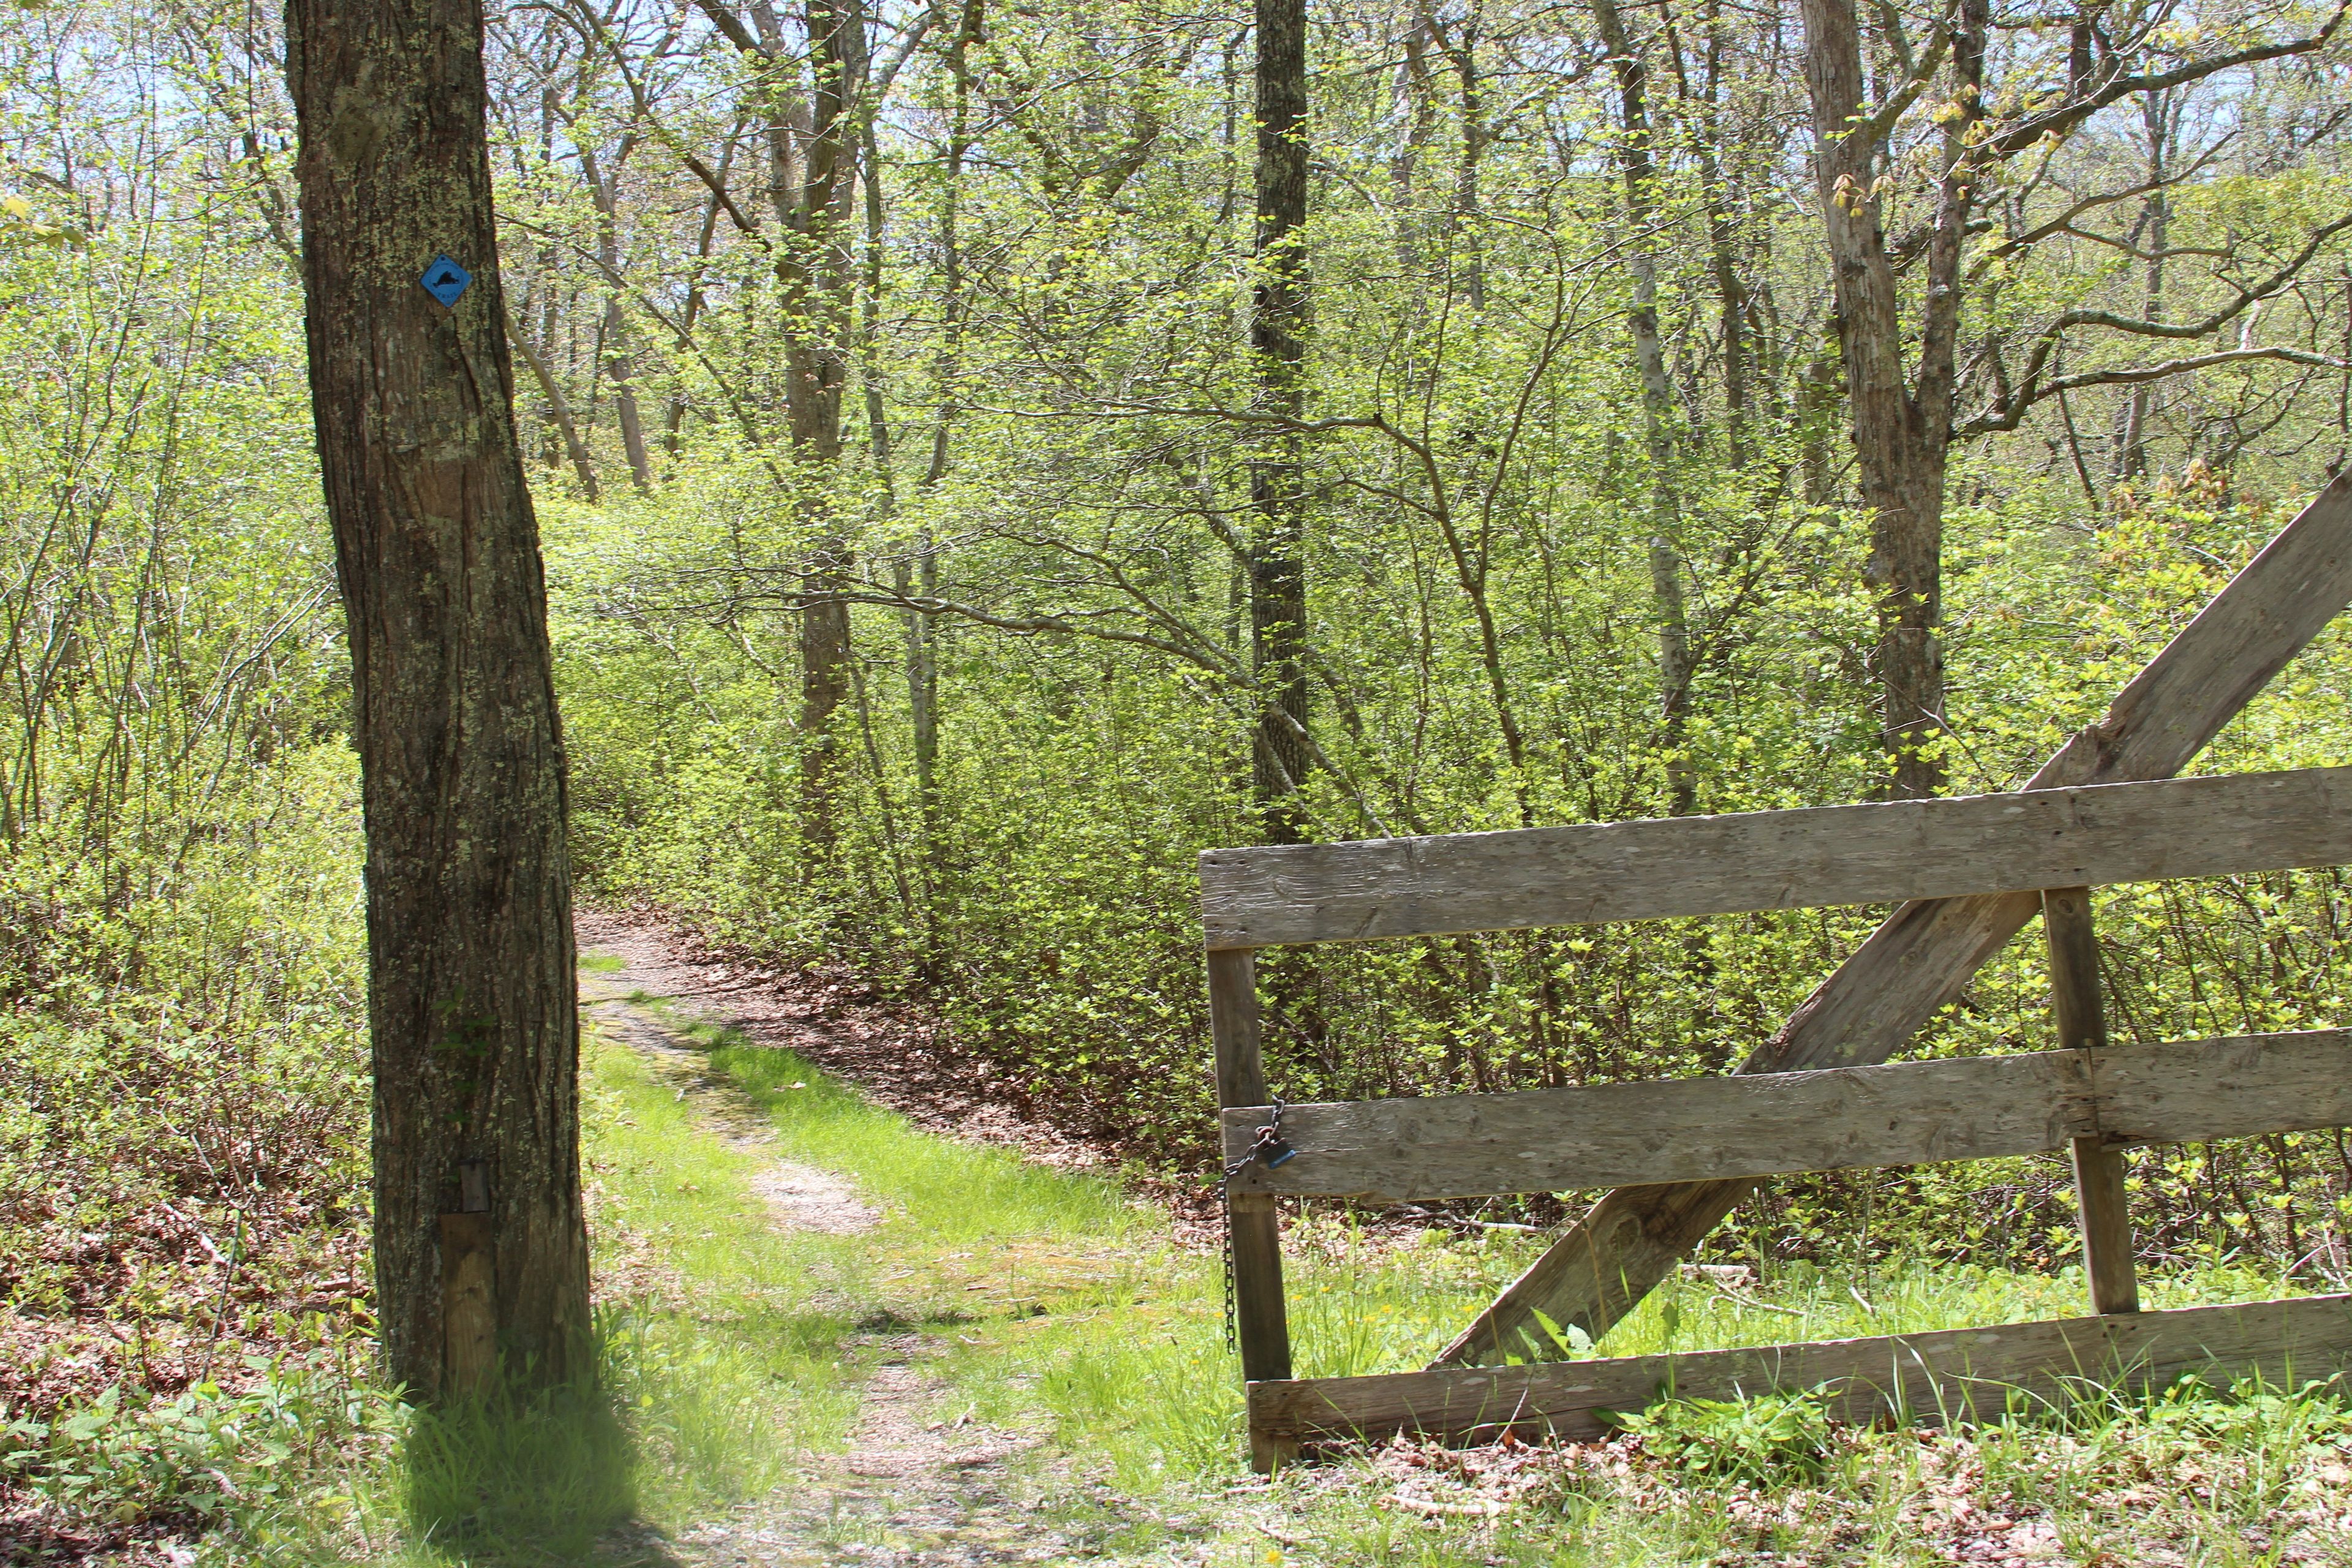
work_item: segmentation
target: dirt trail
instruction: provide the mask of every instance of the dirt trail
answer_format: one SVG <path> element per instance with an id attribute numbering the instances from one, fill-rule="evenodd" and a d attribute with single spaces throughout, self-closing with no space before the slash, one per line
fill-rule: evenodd
<path id="1" fill-rule="evenodd" d="M 644 1531 L 611 1544 L 625 1563 L 734 1568 L 753 1564 L 986 1565 L 1108 1560 L 1086 1532 L 1037 1517 L 1042 1486 L 1064 1500 L 1090 1487 L 1069 1475 L 1039 1475 L 1038 1438 L 940 1414 L 949 1384 L 931 1365 L 933 1351 L 922 1335 L 880 1330 L 845 1338 L 844 1358 L 872 1365 L 846 1452 L 815 1464 L 800 1485 L 668 1540 Z M 827 999 L 816 984 L 795 976 L 750 975 L 694 958 L 660 928 L 637 920 L 583 914 L 578 926 L 583 954 L 620 960 L 622 968 L 582 972 L 581 998 L 599 1025 L 640 1052 L 712 1131 L 768 1161 L 757 1184 L 777 1226 L 850 1235 L 877 1226 L 884 1216 L 844 1175 L 775 1157 L 764 1117 L 706 1067 L 702 1053 L 654 1013 L 627 1000 L 635 993 L 676 999 L 677 1008 L 761 1041 L 826 1058 L 826 1030 Z M 987 1129 L 1004 1141 L 1019 1141 L 1019 1131 L 1000 1116 Z"/>

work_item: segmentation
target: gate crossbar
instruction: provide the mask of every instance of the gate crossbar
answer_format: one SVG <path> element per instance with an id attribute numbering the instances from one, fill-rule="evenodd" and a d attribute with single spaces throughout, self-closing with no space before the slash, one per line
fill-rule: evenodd
<path id="1" fill-rule="evenodd" d="M 1637 1404 L 1668 1385 L 1691 1392 L 1726 1367 L 1735 1387 L 1762 1387 L 1759 1367 L 1840 1366 L 1828 1343 L 1673 1358 L 1624 1358 L 1489 1370 L 1447 1363 L 1507 1359 L 1548 1301 L 1597 1337 L 1766 1173 L 2072 1148 L 2084 1213 L 2085 1258 L 2096 1318 L 1843 1343 L 1853 1364 L 1824 1380 L 1907 1408 L 1902 1365 L 2012 1391 L 2173 1366 L 2295 1366 L 2315 1374 L 2352 1362 L 2352 1312 L 2341 1297 L 2179 1313 L 2137 1313 L 2120 1147 L 2352 1122 L 2340 1083 L 2346 1038 L 2333 1030 L 2107 1050 L 2091 941 L 2089 885 L 2352 862 L 2351 769 L 2172 780 L 2174 773 L 2352 598 L 2352 474 L 2331 483 L 2119 696 L 2102 722 L 2080 732 L 2016 795 L 1211 853 L 1202 857 L 1211 1018 L 1227 1146 L 1267 1103 L 1252 953 L 1257 946 L 1908 900 L 1734 1079 L 1289 1108 L 1284 1131 L 1300 1157 L 1242 1172 L 1230 1195 L 1239 1332 L 1255 1464 L 1265 1469 L 1315 1440 L 1405 1428 L 1463 1437 L 1508 1424 L 1577 1427 L 1571 1413 Z M 1618 1185 L 1423 1373 L 1368 1379 L 1292 1380 L 1276 1206 L 1283 1194 L 1413 1196 L 1561 1190 Z M 2060 1052 L 1875 1068 L 2034 912 L 2045 917 Z M 1610 1118 L 1641 1106 L 1675 1130 L 1649 1147 L 1583 1134 L 1608 1094 Z M 1898 1125 L 1942 1104 L 1945 1136 Z M 2002 1120 L 1982 1100 L 2018 1094 L 2024 1115 Z M 1719 1097 L 1705 1108 L 1670 1103 L 1695 1091 Z"/>
<path id="2" fill-rule="evenodd" d="M 1556 1089 L 1284 1106 L 1282 1131 L 1296 1155 L 1276 1167 L 1250 1162 L 1233 1178 L 1232 1192 L 1405 1202 L 1926 1164 L 2046 1153 L 2093 1137 L 2116 1149 L 2352 1125 L 2352 1035 L 2331 1029 L 2095 1049 L 1939 1059 L 1800 1073 L 1625 1082 Z M 1270 1106 L 1223 1112 L 1227 1163 L 1245 1158 Z"/>

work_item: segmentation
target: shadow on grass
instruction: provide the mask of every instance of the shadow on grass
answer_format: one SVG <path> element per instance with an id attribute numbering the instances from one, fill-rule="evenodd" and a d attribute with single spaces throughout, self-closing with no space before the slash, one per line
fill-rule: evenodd
<path id="1" fill-rule="evenodd" d="M 637 1509 L 635 1443 L 607 1387 L 578 1386 L 526 1392 L 509 1386 L 415 1412 L 406 1426 L 399 1460 L 406 1493 L 402 1501 L 413 1543 L 426 1560 L 473 1564 L 581 1562 L 596 1554 L 600 1542 L 635 1519 Z M 652 1564 L 673 1561 L 650 1538 L 625 1560 Z"/>

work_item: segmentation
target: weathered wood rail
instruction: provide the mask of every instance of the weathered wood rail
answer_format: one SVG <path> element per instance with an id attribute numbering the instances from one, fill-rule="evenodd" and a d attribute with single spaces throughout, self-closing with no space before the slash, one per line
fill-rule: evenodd
<path id="1" fill-rule="evenodd" d="M 1717 1351 L 1253 1384 L 1248 1392 L 1253 1434 L 1286 1448 L 1338 1436 L 1376 1438 L 1411 1430 L 1475 1440 L 1546 1433 L 1580 1440 L 1605 1434 L 1604 1413 L 1637 1410 L 1662 1395 L 1727 1400 L 1772 1388 L 1822 1390 L 1832 1414 L 1858 1423 L 1895 1417 L 1935 1424 L 1958 1417 L 1997 1416 L 2016 1403 L 2063 1400 L 2092 1384 L 2163 1388 L 2192 1375 L 2226 1385 L 2231 1378 L 2257 1373 L 2277 1383 L 2324 1376 L 2352 1361 L 2352 1295 L 2331 1296 Z"/>
<path id="2" fill-rule="evenodd" d="M 2092 1138 L 2113 1149 L 2352 1125 L 2352 1035 L 2326 1030 L 2121 1047 L 1931 1060 L 1785 1074 L 1621 1083 L 1547 1090 L 1285 1106 L 1281 1131 L 1297 1155 L 1276 1167 L 1244 1166 L 1232 1191 L 1401 1202 L 1958 1162 L 2050 1152 Z M 1227 1160 L 1244 1155 L 1271 1107 L 1233 1108 L 1223 1114 Z"/>
<path id="3" fill-rule="evenodd" d="M 1296 1157 L 1244 1168 L 1229 1188 L 1238 1323 L 1255 1463 L 1267 1468 L 1307 1445 L 1408 1429 L 1456 1438 L 1515 1430 L 1593 1431 L 1597 1410 L 1633 1407 L 1659 1394 L 1828 1384 L 1846 1412 L 1937 1415 L 2113 1378 L 2169 1379 L 2187 1370 L 2323 1373 L 2352 1363 L 2352 1309 L 2344 1297 L 2140 1315 L 2123 1178 L 2126 1147 L 2352 1124 L 2352 1037 L 2336 1031 L 2110 1047 L 2097 983 L 2089 889 L 2102 884 L 2352 863 L 2352 768 L 2171 779 L 2352 597 L 2352 475 L 2323 490 L 2121 693 L 2102 722 L 2078 733 L 2017 794 L 1328 845 L 1209 851 L 1201 861 L 1212 1018 L 1227 1158 L 1245 1153 L 1267 1109 L 1252 952 L 1264 946 L 1872 902 L 1901 907 L 1736 1074 L 1726 1078 L 1285 1108 L 1282 1131 Z M 1762 1177 L 1804 1171 L 1986 1158 L 2062 1149 L 2073 1152 L 2094 1318 L 1836 1343 L 1487 1368 L 1476 1363 L 1558 1356 L 1538 1317 L 1602 1335 Z M 1398 1199 L 1583 1190 L 1615 1187 L 1422 1373 L 1342 1380 L 1292 1379 L 1276 1206 L 1286 1194 Z M 2050 951 L 2055 1052 L 1880 1065 L 2037 912 Z"/>

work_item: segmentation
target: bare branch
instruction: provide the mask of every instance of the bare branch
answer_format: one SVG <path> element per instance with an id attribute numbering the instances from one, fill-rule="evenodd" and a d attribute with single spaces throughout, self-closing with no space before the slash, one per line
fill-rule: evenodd
<path id="1" fill-rule="evenodd" d="M 763 63 L 772 63 L 773 58 L 764 46 L 720 0 L 696 0 L 698 6 L 719 31 L 741 52 Z"/>
<path id="2" fill-rule="evenodd" d="M 2170 70 L 2112 79 L 2097 89 L 2023 121 L 1983 144 L 1990 158 L 2006 159 L 2049 137 L 2063 138 L 2096 111 L 2124 98 L 2186 84 L 2235 67 L 2315 52 L 2327 45 L 2352 5 L 2352 0 L 2341 0 L 2316 35 L 2291 42 L 2253 47 L 2210 58 L 2188 62 Z"/>
<path id="3" fill-rule="evenodd" d="M 2085 372 L 2053 379 L 2021 390 L 2008 402 L 1969 420 L 1955 431 L 1956 437 L 1966 438 L 1988 433 L 2016 429 L 2028 408 L 2047 398 L 2092 386 L 2141 384 L 2213 366 L 2264 360 L 2279 361 L 2326 370 L 2352 370 L 2352 362 L 2283 346 L 2258 346 L 2177 358 L 2150 365 Z"/>

